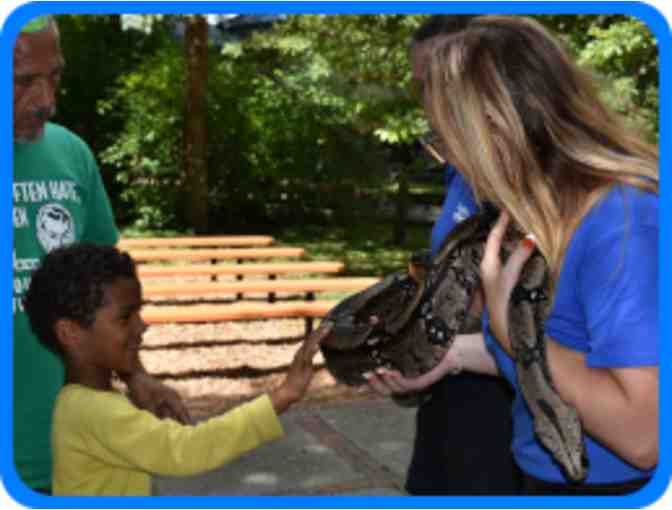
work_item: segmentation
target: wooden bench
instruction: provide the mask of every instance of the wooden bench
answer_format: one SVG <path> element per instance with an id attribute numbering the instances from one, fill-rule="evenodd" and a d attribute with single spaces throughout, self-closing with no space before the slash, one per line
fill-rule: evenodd
<path id="1" fill-rule="evenodd" d="M 271 277 L 284 274 L 299 273 L 337 273 L 343 270 L 344 266 L 343 262 L 321 261 L 314 262 L 292 262 L 270 263 L 256 263 L 235 265 L 231 264 L 221 264 L 217 265 L 205 264 L 159 265 L 141 264 L 137 266 L 138 275 L 143 282 L 147 282 L 150 278 L 163 277 L 201 276 L 222 275 L 267 275 Z"/>
<path id="2" fill-rule="evenodd" d="M 276 303 L 247 303 L 177 306 L 161 306 L 145 307 L 141 313 L 144 320 L 149 324 L 180 323 L 200 323 L 220 321 L 226 321 L 289 318 L 306 318 L 306 335 L 312 331 L 314 319 L 323 317 L 336 305 L 338 301 L 318 300 L 320 301 L 304 301 Z"/>
<path id="3" fill-rule="evenodd" d="M 149 238 L 126 238 L 122 239 L 117 243 L 117 247 L 124 250 L 140 247 L 154 248 L 171 247 L 182 247 L 186 246 L 191 247 L 219 247 L 267 246 L 274 243 L 274 238 L 270 236 L 195 236 L 193 237 Z"/>
<path id="4" fill-rule="evenodd" d="M 260 263 L 242 264 L 241 260 L 236 264 L 221 264 L 165 265 L 139 264 L 137 269 L 140 279 L 145 283 L 148 279 L 156 277 L 204 276 L 210 276 L 210 280 L 214 282 L 221 275 L 236 275 L 237 280 L 242 281 L 245 275 L 267 275 L 269 279 L 274 280 L 279 274 L 300 273 L 336 273 L 342 271 L 344 266 L 342 262 L 298 262 L 276 263 Z M 238 299 L 242 299 L 242 293 L 238 293 Z"/>
<path id="5" fill-rule="evenodd" d="M 297 247 L 272 247 L 268 248 L 193 249 L 166 249 L 132 250 L 127 251 L 137 263 L 181 260 L 198 261 L 211 260 L 209 261 L 228 260 L 236 260 L 240 262 L 245 260 L 264 259 L 279 257 L 299 257 L 305 255 L 305 249 Z"/>
<path id="6" fill-rule="evenodd" d="M 377 283 L 380 279 L 369 277 L 362 277 L 358 278 L 332 278 L 265 280 L 238 282 L 211 282 L 195 283 L 161 284 L 151 283 L 143 285 L 143 298 L 172 297 L 179 296 L 221 294 L 232 293 L 240 294 L 245 293 L 268 293 L 268 301 L 272 304 L 275 300 L 275 294 L 280 292 L 293 293 L 305 293 L 307 301 L 315 300 L 315 292 L 358 291 Z"/>
<path id="7" fill-rule="evenodd" d="M 151 305 L 144 308 L 142 314 L 148 324 L 225 321 L 234 320 L 254 320 L 276 318 L 305 318 L 307 334 L 312 330 L 313 319 L 323 317 L 338 303 L 334 300 L 315 300 L 315 293 L 325 291 L 358 291 L 376 283 L 379 278 L 314 278 L 310 279 L 278 280 L 276 276 L 291 273 L 336 273 L 343 270 L 343 263 L 328 261 L 306 262 L 254 262 L 243 264 L 243 261 L 280 257 L 299 257 L 305 254 L 303 248 L 287 247 L 236 248 L 195 248 L 194 242 L 199 246 L 205 246 L 206 240 L 193 238 L 181 240 L 177 245 L 171 240 L 151 245 L 153 249 L 133 249 L 138 246 L 149 246 L 140 241 L 124 245 L 137 263 L 138 275 L 143 285 L 144 298 L 157 300 Z M 225 303 L 171 305 L 158 303 L 157 298 L 235 293 L 240 300 L 243 293 L 268 293 L 268 303 Z M 182 277 L 187 276 L 210 276 L 211 282 L 156 283 L 150 279 L 160 277 Z M 275 297 L 278 292 L 289 293 L 305 293 L 305 300 L 275 303 Z M 229 282 L 213 281 L 218 275 L 236 275 L 237 281 Z M 245 275 L 267 275 L 269 280 L 255 280 L 241 281 Z M 181 261 L 212 262 L 196 264 L 156 264 L 160 262 Z M 191 249 L 164 249 L 165 246 L 192 246 Z M 217 261 L 236 260 L 237 264 L 217 263 Z"/>

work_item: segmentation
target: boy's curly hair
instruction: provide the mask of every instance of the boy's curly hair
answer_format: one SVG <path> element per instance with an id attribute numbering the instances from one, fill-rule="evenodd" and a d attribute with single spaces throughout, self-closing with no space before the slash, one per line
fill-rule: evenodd
<path id="1" fill-rule="evenodd" d="M 130 256 L 114 247 L 84 243 L 77 243 L 53 250 L 43 258 L 37 270 L 33 273 L 30 285 L 22 301 L 32 329 L 42 343 L 53 352 L 60 354 L 62 350 L 54 329 L 55 323 L 61 319 L 70 319 L 87 328 L 93 325 L 97 311 L 103 304 L 105 286 L 123 278 L 138 279 L 134 262 Z"/>

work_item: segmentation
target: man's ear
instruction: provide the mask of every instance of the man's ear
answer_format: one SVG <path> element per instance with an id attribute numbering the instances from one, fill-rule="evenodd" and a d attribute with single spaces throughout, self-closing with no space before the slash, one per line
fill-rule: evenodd
<path id="1" fill-rule="evenodd" d="M 83 327 L 74 320 L 64 318 L 65 319 L 58 319 L 54 325 L 54 331 L 59 343 L 63 348 L 65 350 L 69 350 L 82 340 L 85 331 Z"/>

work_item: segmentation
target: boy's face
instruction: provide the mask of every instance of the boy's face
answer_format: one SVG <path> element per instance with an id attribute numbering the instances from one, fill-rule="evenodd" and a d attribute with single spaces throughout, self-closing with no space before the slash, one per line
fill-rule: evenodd
<path id="1" fill-rule="evenodd" d="M 101 369 L 112 370 L 118 373 L 129 373 L 135 371 L 139 366 L 139 349 L 142 342 L 142 337 L 147 328 L 146 324 L 139 315 L 142 303 L 141 287 L 137 279 L 122 278 L 106 286 L 104 290 L 104 299 L 102 307 L 98 309 L 93 325 L 86 330 L 86 337 L 82 345 L 86 346 L 87 356 L 87 362 Z"/>

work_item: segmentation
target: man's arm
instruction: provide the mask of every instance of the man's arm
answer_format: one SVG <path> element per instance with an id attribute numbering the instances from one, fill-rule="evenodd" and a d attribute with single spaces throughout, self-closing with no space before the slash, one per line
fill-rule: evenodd
<path id="1" fill-rule="evenodd" d="M 132 373 L 118 374 L 122 381 L 127 385 L 131 401 L 138 407 L 151 412 L 159 418 L 172 418 L 183 424 L 192 424 L 193 421 L 179 393 L 150 375 L 138 358 L 136 368 Z"/>

